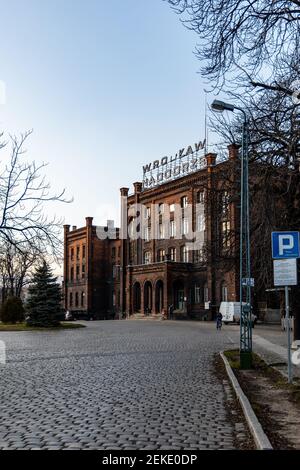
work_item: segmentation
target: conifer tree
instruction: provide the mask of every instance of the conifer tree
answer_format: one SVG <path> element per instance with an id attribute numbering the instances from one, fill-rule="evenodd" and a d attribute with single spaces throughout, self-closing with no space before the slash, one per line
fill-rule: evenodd
<path id="1" fill-rule="evenodd" d="M 29 326 L 40 327 L 54 327 L 59 326 L 58 316 L 61 309 L 61 289 L 58 283 L 46 261 L 44 261 L 42 265 L 37 268 L 33 276 L 31 285 L 29 289 L 29 294 L 26 306 L 27 317 L 26 321 Z"/>

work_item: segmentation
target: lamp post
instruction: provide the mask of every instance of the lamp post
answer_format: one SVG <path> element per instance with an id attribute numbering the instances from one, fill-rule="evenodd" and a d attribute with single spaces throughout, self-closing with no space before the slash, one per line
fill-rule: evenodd
<path id="1" fill-rule="evenodd" d="M 250 219 L 249 196 L 249 156 L 248 152 L 249 138 L 249 121 L 245 110 L 237 106 L 217 100 L 214 100 L 211 107 L 215 111 L 221 112 L 238 110 L 242 112 L 244 117 L 242 143 L 241 168 L 241 199 L 240 222 L 240 368 L 245 369 L 250 368 L 252 363 L 252 323 L 251 316 L 252 312 L 251 303 L 251 274 L 250 251 Z"/>

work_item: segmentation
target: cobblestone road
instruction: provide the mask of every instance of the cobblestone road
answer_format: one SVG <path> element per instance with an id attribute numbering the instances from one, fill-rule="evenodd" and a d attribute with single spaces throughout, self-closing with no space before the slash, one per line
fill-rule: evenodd
<path id="1" fill-rule="evenodd" d="M 208 449 L 230 449 L 236 446 L 235 436 L 247 437 L 248 433 L 242 423 L 232 424 L 225 404 L 230 395 L 229 386 L 216 375 L 213 365 L 215 353 L 229 346 L 226 332 L 216 333 L 214 325 L 203 323 L 138 321 L 90 322 L 85 329 L 49 332 L 0 333 L 0 339 L 7 343 L 7 365 L 0 365 L 0 449 Z"/>

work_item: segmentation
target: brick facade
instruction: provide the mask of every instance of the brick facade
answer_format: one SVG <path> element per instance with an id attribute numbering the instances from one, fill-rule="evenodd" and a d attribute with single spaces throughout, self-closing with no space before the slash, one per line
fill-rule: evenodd
<path id="1" fill-rule="evenodd" d="M 99 318 L 110 318 L 114 316 L 115 312 L 115 303 L 116 291 L 119 291 L 115 265 L 120 265 L 120 240 L 100 239 L 96 231 L 100 229 L 103 234 L 109 227 L 95 227 L 92 223 L 94 218 L 86 217 L 86 226 L 82 228 L 73 227 L 71 231 L 69 225 L 64 225 L 64 303 L 65 309 L 76 314 L 80 314 L 93 315 Z"/>
<path id="2" fill-rule="evenodd" d="M 127 202 L 122 210 L 121 229 L 117 231 L 117 239 L 100 240 L 90 218 L 86 218 L 86 228 L 70 230 L 70 226 L 65 226 L 65 258 L 64 262 L 65 290 L 65 308 L 74 311 L 82 309 L 87 312 L 94 312 L 101 318 L 110 317 L 116 314 L 131 315 L 136 313 L 156 315 L 168 310 L 170 305 L 175 306 L 174 317 L 208 319 L 212 318 L 217 308 L 222 300 L 237 301 L 239 297 L 238 290 L 238 239 L 239 211 L 236 203 L 230 201 L 222 212 L 212 195 L 215 191 L 226 196 L 222 182 L 222 172 L 227 165 L 238 156 L 238 147 L 229 146 L 229 160 L 216 165 L 216 154 L 206 154 L 206 168 L 153 188 L 144 190 L 141 182 L 134 183 L 134 193 L 128 197 L 129 188 L 120 188 L 121 198 Z M 74 305 L 74 299 L 84 294 L 85 302 L 84 306 Z M 195 238 L 191 239 L 184 234 L 186 230 L 193 230 L 199 243 L 195 246 Z M 186 223 L 185 204 L 189 207 L 190 220 Z M 133 226 L 135 234 L 131 239 L 126 236 Z M 81 268 L 85 264 L 86 276 L 80 278 Z M 227 255 L 219 256 L 226 245 Z M 139 205 L 143 205 L 145 213 L 139 213 Z M 166 227 L 170 236 L 164 237 Z M 85 245 L 86 259 L 82 258 Z M 79 265 L 79 279 L 76 279 Z M 229 232 L 231 238 L 226 242 Z"/>

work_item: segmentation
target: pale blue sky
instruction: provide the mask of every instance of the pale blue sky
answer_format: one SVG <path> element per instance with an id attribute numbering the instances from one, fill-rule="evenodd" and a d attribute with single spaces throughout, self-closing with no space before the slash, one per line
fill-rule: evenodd
<path id="1" fill-rule="evenodd" d="M 51 211 L 64 216 L 66 223 L 82 226 L 85 216 L 95 216 L 95 223 L 102 224 L 108 218 L 117 218 L 119 208 L 119 188 L 123 186 L 131 187 L 133 182 L 141 180 L 143 164 L 174 153 L 179 149 L 204 138 L 204 92 L 205 84 L 198 73 L 200 65 L 193 53 L 197 39 L 195 35 L 184 28 L 167 3 L 160 0 L 25 0 L 0 0 L 1 14 L 0 45 L 0 79 L 6 83 L 7 95 L 6 105 L 0 105 L 0 128 L 7 132 L 17 133 L 33 128 L 34 132 L 28 145 L 28 159 L 50 162 L 46 173 L 55 188 L 67 187 L 69 195 L 75 196 L 73 205 L 52 207 Z"/>

